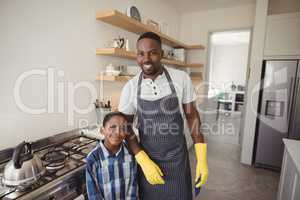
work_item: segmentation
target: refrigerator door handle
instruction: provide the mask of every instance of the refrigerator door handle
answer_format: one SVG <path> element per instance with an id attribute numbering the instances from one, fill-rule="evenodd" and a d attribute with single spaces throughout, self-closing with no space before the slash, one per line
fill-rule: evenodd
<path id="1" fill-rule="evenodd" d="M 293 125 L 294 117 L 296 101 L 296 96 L 298 95 L 294 93 L 296 93 L 298 89 L 299 85 L 299 77 L 296 77 L 295 84 L 295 89 L 293 91 L 295 92 L 290 92 L 295 94 L 292 96 L 292 97 L 289 103 L 290 111 L 288 117 L 288 124 L 289 122 L 288 131 L 288 138 L 290 135 L 290 131 L 293 131 L 294 129 L 294 123 Z"/>
<path id="2" fill-rule="evenodd" d="M 287 117 L 287 121 L 289 124 L 290 120 L 291 115 L 290 115 L 292 107 L 293 99 L 293 95 L 294 91 L 293 93 L 294 82 L 294 78 L 292 76 L 290 79 L 290 86 L 289 91 L 288 104 Z"/>

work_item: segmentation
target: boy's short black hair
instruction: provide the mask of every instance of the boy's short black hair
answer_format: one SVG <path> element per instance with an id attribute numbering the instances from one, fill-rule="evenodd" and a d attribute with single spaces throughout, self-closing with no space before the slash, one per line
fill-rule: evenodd
<path id="1" fill-rule="evenodd" d="M 162 42 L 161 41 L 160 35 L 159 37 L 156 33 L 152 32 L 146 32 L 141 35 L 140 36 L 137 41 L 140 41 L 141 39 L 148 38 L 152 39 L 158 42 L 161 47 Z"/>
<path id="2" fill-rule="evenodd" d="M 122 113 L 118 111 L 114 112 L 111 112 L 105 115 L 105 116 L 102 123 L 104 128 L 104 126 L 105 126 L 108 121 L 112 118 L 116 116 L 120 116 L 124 118 L 126 121 L 126 115 L 125 115 Z"/>

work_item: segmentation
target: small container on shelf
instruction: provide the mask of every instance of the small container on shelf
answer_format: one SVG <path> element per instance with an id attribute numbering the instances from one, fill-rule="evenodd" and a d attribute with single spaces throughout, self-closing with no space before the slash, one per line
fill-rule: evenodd
<path id="1" fill-rule="evenodd" d="M 96 116 L 97 124 L 101 126 L 104 118 L 106 114 L 110 113 L 111 112 L 111 108 L 110 101 L 106 102 L 108 103 L 106 105 L 105 103 L 101 101 L 101 102 L 97 99 L 96 98 L 95 106 Z"/>

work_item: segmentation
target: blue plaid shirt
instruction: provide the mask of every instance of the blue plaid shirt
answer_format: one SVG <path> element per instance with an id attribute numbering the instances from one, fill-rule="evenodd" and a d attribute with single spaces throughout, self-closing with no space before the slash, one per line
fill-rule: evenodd
<path id="1" fill-rule="evenodd" d="M 86 182 L 87 192 L 89 200 L 138 200 L 137 177 L 137 166 L 136 162 L 134 158 L 128 151 L 125 144 L 122 144 L 120 150 L 114 155 L 110 154 L 102 142 L 100 142 L 95 149 L 92 150 L 87 157 L 86 168 Z"/>

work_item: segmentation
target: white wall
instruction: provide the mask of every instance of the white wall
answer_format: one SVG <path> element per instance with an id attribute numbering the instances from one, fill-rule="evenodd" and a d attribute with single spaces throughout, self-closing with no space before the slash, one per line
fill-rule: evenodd
<path id="1" fill-rule="evenodd" d="M 267 21 L 267 16 L 268 0 L 262 0 L 257 2 L 256 9 L 255 23 L 253 31 L 253 36 L 251 48 L 250 65 L 250 76 L 248 80 L 248 85 L 246 90 L 246 94 L 245 115 L 243 119 L 242 136 L 242 143 L 241 162 L 245 164 L 252 165 L 252 159 L 254 143 L 255 132 L 256 122 L 256 116 L 258 103 L 259 89 L 259 83 L 261 75 L 262 67 L 263 54 L 265 38 L 265 34 Z"/>
<path id="2" fill-rule="evenodd" d="M 180 39 L 185 42 L 189 44 L 196 44 L 200 43 L 208 47 L 209 33 L 217 31 L 250 28 L 253 26 L 254 22 L 255 9 L 255 5 L 250 4 L 250 5 L 228 8 L 223 9 L 209 10 L 200 12 L 186 13 L 182 14 L 180 20 Z M 187 59 L 191 62 L 201 62 L 206 64 L 207 60 L 206 61 L 208 49 L 207 47 L 205 50 L 193 50 L 193 52 L 190 52 Z"/>
<path id="3" fill-rule="evenodd" d="M 136 64 L 132 61 L 108 57 L 96 56 L 95 49 L 103 47 L 111 40 L 119 35 L 129 37 L 132 49 L 135 45 L 136 35 L 95 20 L 96 11 L 100 10 L 117 9 L 121 11 L 125 10 L 129 4 L 135 4 L 144 17 L 150 17 L 154 20 L 165 20 L 169 25 L 171 35 L 177 37 L 179 33 L 179 16 L 176 10 L 170 5 L 158 0 L 153 1 L 139 0 L 99 0 L 61 0 L 44 1 L 36 0 L 0 0 L 0 27 L 1 31 L 0 44 L 0 129 L 2 137 L 0 144 L 0 149 L 13 146 L 24 140 L 33 140 L 76 128 L 86 123 L 81 122 L 95 123 L 95 114 L 92 110 L 83 114 L 70 112 L 73 108 L 69 108 L 74 100 L 76 106 L 81 109 L 93 108 L 94 95 L 85 87 L 74 91 L 75 94 L 68 97 L 68 92 L 73 92 L 67 87 L 68 83 L 79 84 L 83 81 L 91 87 L 98 97 L 100 83 L 95 81 L 96 75 L 106 65 L 111 62 L 115 64 Z M 41 114 L 29 114 L 23 111 L 17 104 L 14 97 L 14 86 L 21 74 L 33 69 L 41 70 L 46 75 L 36 75 L 28 77 L 21 85 L 20 94 L 24 104 L 33 108 L 46 108 L 46 112 Z M 120 92 L 123 84 L 104 83 L 104 97 L 100 98 L 111 99 L 116 104 L 116 98 Z M 51 69 L 53 69 L 54 82 L 50 85 L 51 79 L 46 79 L 47 75 L 51 75 Z M 64 95 L 58 95 L 58 88 L 64 88 Z M 58 75 L 58 70 L 63 71 L 64 75 Z M 59 101 L 62 107 L 59 112 Z"/>
<path id="4" fill-rule="evenodd" d="M 210 81 L 215 83 L 215 84 L 220 86 L 224 85 L 231 86 L 232 82 L 236 85 L 241 85 L 245 86 L 246 79 L 246 75 L 248 56 L 248 44 L 237 44 L 235 45 L 213 45 L 211 49 L 212 55 L 213 55 L 212 59 L 210 75 Z"/>

